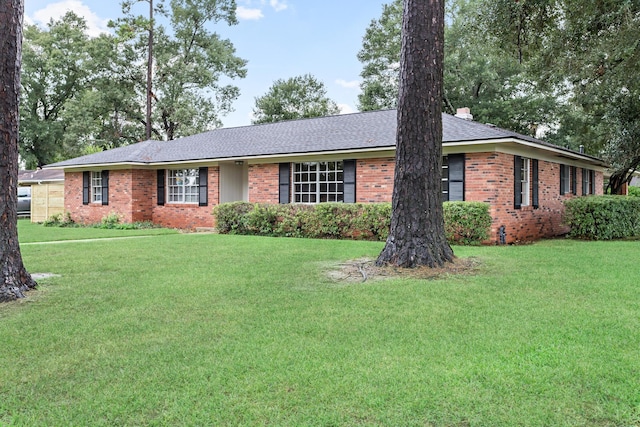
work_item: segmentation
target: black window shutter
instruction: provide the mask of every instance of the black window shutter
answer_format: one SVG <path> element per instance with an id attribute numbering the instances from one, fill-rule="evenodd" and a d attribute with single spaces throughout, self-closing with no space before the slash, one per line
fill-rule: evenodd
<path id="1" fill-rule="evenodd" d="M 343 201 L 346 203 L 356 203 L 356 160 L 343 160 Z"/>
<path id="2" fill-rule="evenodd" d="M 279 163 L 279 204 L 286 204 L 290 202 L 290 163 Z"/>
<path id="3" fill-rule="evenodd" d="M 208 206 L 208 167 L 199 167 L 199 206 Z"/>
<path id="4" fill-rule="evenodd" d="M 521 209 L 522 199 L 522 191 L 521 174 L 522 164 L 523 160 L 521 156 L 514 156 L 514 209 Z"/>
<path id="5" fill-rule="evenodd" d="M 589 194 L 595 194 L 595 171 L 593 170 L 589 170 L 590 178 L 590 183 Z"/>
<path id="6" fill-rule="evenodd" d="M 157 205 L 164 205 L 165 203 L 165 170 L 161 169 L 162 170 L 157 170 Z"/>
<path id="7" fill-rule="evenodd" d="M 101 173 L 101 180 L 102 186 L 101 190 L 102 196 L 102 205 L 108 205 L 109 201 L 109 171 L 104 169 Z"/>
<path id="8" fill-rule="evenodd" d="M 448 182 L 449 188 L 448 201 L 464 201 L 464 189 L 465 167 L 465 154 L 450 154 L 448 157 Z"/>
<path id="9" fill-rule="evenodd" d="M 565 183 L 567 171 L 567 169 L 565 165 L 560 165 L 560 195 L 564 195 L 567 191 L 565 187 Z"/>
<path id="10" fill-rule="evenodd" d="M 90 173 L 89 171 L 85 171 L 84 173 L 83 171 L 83 188 L 82 192 L 83 202 L 82 200 L 83 205 L 88 205 L 90 201 Z"/>
<path id="11" fill-rule="evenodd" d="M 571 177 L 571 181 L 572 193 L 573 195 L 577 195 L 577 169 L 574 165 L 570 167 Z"/>
<path id="12" fill-rule="evenodd" d="M 539 208 L 539 186 L 538 163 L 537 159 L 531 159 L 532 177 L 532 202 L 534 209 Z"/>

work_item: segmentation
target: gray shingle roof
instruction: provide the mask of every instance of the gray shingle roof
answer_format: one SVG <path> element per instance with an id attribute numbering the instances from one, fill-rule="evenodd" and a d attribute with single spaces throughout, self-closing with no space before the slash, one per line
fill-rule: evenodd
<path id="1" fill-rule="evenodd" d="M 146 141 L 52 164 L 47 167 L 67 167 L 89 165 L 166 163 L 238 158 L 353 150 L 391 148 L 395 147 L 396 129 L 396 109 L 341 115 L 231 128 L 223 128 L 170 141 Z M 549 147 L 561 148 L 530 137 L 495 127 L 443 114 L 443 143 L 490 140 L 514 138 Z"/>
<path id="2" fill-rule="evenodd" d="M 60 170 L 36 169 L 38 170 L 25 170 L 19 171 L 18 176 L 18 182 L 22 184 L 42 182 L 60 181 L 64 181 L 64 172 Z"/>

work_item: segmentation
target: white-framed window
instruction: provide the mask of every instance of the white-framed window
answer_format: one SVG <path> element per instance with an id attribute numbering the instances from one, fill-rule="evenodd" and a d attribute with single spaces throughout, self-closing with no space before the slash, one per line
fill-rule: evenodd
<path id="1" fill-rule="evenodd" d="M 449 173 L 448 156 L 442 156 L 442 168 L 441 182 L 442 201 L 449 201 Z"/>
<path id="2" fill-rule="evenodd" d="M 344 186 L 343 165 L 343 161 L 326 161 L 322 162 L 310 162 L 294 163 L 293 180 L 294 185 L 293 194 L 293 202 L 299 203 L 344 202 Z"/>
<path id="3" fill-rule="evenodd" d="M 583 169 L 582 168 L 583 174 L 582 172 L 583 186 L 583 195 L 587 195 L 594 194 L 593 170 Z"/>
<path id="4" fill-rule="evenodd" d="M 527 158 L 522 158 L 522 162 L 520 171 L 521 195 L 521 206 L 529 206 L 531 201 L 530 194 L 530 185 L 531 159 Z"/>
<path id="5" fill-rule="evenodd" d="M 92 203 L 102 203 L 102 171 L 92 171 L 90 177 L 90 183 L 91 199 L 90 199 Z"/>
<path id="6" fill-rule="evenodd" d="M 177 170 L 168 170 L 167 179 L 167 186 L 168 202 L 173 203 L 198 203 L 199 199 L 199 169 L 179 169 Z"/>

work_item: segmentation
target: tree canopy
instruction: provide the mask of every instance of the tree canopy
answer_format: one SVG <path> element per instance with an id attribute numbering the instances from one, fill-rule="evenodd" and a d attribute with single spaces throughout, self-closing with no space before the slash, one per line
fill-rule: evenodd
<path id="1" fill-rule="evenodd" d="M 146 71 L 147 39 L 144 32 L 153 24 L 155 60 L 153 64 L 153 106 L 152 127 L 154 139 L 165 140 L 200 132 L 220 126 L 220 118 L 232 110 L 232 103 L 239 95 L 239 89 L 227 81 L 246 76 L 246 61 L 236 56 L 233 44 L 210 30 L 210 24 L 236 25 L 235 0 L 216 1 L 200 0 L 170 0 L 167 8 L 163 1 L 158 1 L 156 10 L 168 25 L 131 13 L 132 0 L 123 2 L 123 17 L 110 25 L 116 32 L 92 38 L 88 36 L 85 20 L 70 11 L 58 20 L 51 20 L 45 28 L 30 26 L 25 28 L 20 121 L 20 154 L 30 168 L 95 151 L 124 145 L 145 139 Z"/>
<path id="2" fill-rule="evenodd" d="M 293 77 L 286 80 L 277 79 L 264 96 L 255 99 L 254 118 L 251 122 L 255 124 L 262 123 L 269 123 L 302 118 L 319 117 L 338 114 L 340 110 L 335 102 L 327 97 L 325 85 L 310 74 Z"/>
<path id="3" fill-rule="evenodd" d="M 615 192 L 631 177 L 630 173 L 640 166 L 640 159 L 632 155 L 640 143 L 639 139 L 633 137 L 635 110 L 640 94 L 640 80 L 637 76 L 640 60 L 640 3 L 627 1 L 584 2 L 579 0 L 541 1 L 481 0 L 452 0 L 448 4 L 445 38 L 444 110 L 452 114 L 458 107 L 470 107 L 477 121 L 486 122 L 534 136 L 542 136 L 550 142 L 577 150 L 582 144 L 589 153 L 604 157 L 612 166 L 611 189 Z M 358 57 L 363 64 L 360 108 L 364 110 L 393 107 L 397 92 L 397 59 L 399 55 L 401 0 L 395 0 L 384 6 L 380 19 L 373 21 L 367 30 Z"/>
<path id="4" fill-rule="evenodd" d="M 640 166 L 640 157 L 632 153 L 640 152 L 640 140 L 637 136 L 637 118 L 640 114 L 640 80 L 636 77 L 640 64 L 640 3 L 636 1 L 614 1 L 586 2 L 575 0 L 528 2 L 513 2 L 505 0 L 483 0 L 482 6 L 486 12 L 481 21 L 487 31 L 492 31 L 505 52 L 527 63 L 539 85 L 546 86 L 550 94 L 562 94 L 568 111 L 554 124 L 557 129 L 554 142 L 577 149 L 577 145 L 585 145 L 588 151 L 602 155 L 611 163 L 613 175 L 609 185 L 612 192 L 617 193 L 623 184 L 631 179 L 631 172 Z"/>
<path id="5" fill-rule="evenodd" d="M 448 3 L 445 31 L 445 49 L 443 107 L 446 112 L 454 115 L 458 107 L 470 107 L 477 121 L 489 123 L 534 136 L 540 126 L 554 120 L 557 104 L 554 98 L 546 96 L 535 83 L 529 79 L 526 67 L 516 59 L 497 50 L 490 35 L 477 22 L 480 0 L 455 0 Z M 395 107 L 398 94 L 398 63 L 400 52 L 400 19 L 402 12 L 402 0 L 396 0 L 384 6 L 380 19 L 372 21 L 365 34 L 362 48 L 357 57 L 363 64 L 361 92 L 359 98 L 359 109 L 370 110 Z"/>

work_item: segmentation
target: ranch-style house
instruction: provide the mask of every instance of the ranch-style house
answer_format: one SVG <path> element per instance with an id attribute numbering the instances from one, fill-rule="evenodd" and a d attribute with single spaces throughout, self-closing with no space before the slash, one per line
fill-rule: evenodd
<path id="1" fill-rule="evenodd" d="M 47 167 L 64 170 L 64 207 L 76 222 L 97 222 L 114 211 L 127 222 L 148 221 L 164 226 L 185 229 L 215 226 L 211 208 L 221 203 L 236 201 L 268 203 L 320 203 L 324 202 L 365 203 L 390 202 L 392 194 L 395 160 L 396 110 L 384 110 L 231 128 L 223 128 L 170 141 L 146 141 L 52 164 Z M 562 223 L 563 201 L 572 197 L 603 193 L 603 173 L 607 165 L 598 158 L 503 129 L 472 121 L 468 109 L 460 109 L 456 116 L 443 114 L 442 199 L 452 201 L 476 201 L 489 203 L 492 219 L 491 240 L 497 243 L 501 237 L 508 243 L 556 236 L 568 232 Z"/>

